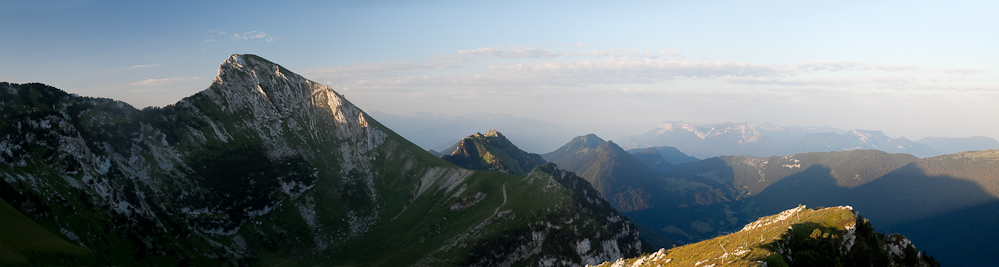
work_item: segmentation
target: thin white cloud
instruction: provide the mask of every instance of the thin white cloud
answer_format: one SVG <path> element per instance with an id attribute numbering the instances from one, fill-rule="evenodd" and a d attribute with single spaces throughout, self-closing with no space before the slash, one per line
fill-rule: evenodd
<path id="1" fill-rule="evenodd" d="M 160 92 L 164 92 L 167 90 L 161 89 L 152 90 L 150 89 L 132 89 L 134 90 L 130 90 L 127 92 L 134 93 L 147 93 Z"/>
<path id="2" fill-rule="evenodd" d="M 690 60 L 675 50 L 606 49 L 587 52 L 569 52 L 534 46 L 512 46 L 471 49 L 409 62 L 386 62 L 346 65 L 307 70 L 303 74 L 315 80 L 323 80 L 334 89 L 379 95 L 420 92 L 430 94 L 464 98 L 492 94 L 496 92 L 533 94 L 541 91 L 562 92 L 581 92 L 585 88 L 630 88 L 626 90 L 608 89 L 616 95 L 636 95 L 669 91 L 713 91 L 717 93 L 749 92 L 779 94 L 788 92 L 821 91 L 848 93 L 875 90 L 944 90 L 959 91 L 951 88 L 968 88 L 973 83 L 981 83 L 981 78 L 975 76 L 976 70 L 958 69 L 933 69 L 924 67 L 835 61 L 816 61 L 791 64 L 757 64 L 735 61 Z M 682 80 L 683 87 L 669 86 Z"/>
<path id="3" fill-rule="evenodd" d="M 598 50 L 587 53 L 582 53 L 577 55 L 583 56 L 606 57 L 615 57 L 638 58 L 658 60 L 659 59 L 676 59 L 680 60 L 685 59 L 676 50 L 668 49 L 660 51 L 631 49 L 606 49 L 602 50 Z"/>
<path id="4" fill-rule="evenodd" d="M 259 31 L 249 31 L 242 33 L 233 33 L 232 36 L 233 39 L 240 39 L 244 40 L 257 39 L 263 39 L 266 41 L 270 42 L 274 40 L 273 37 L 268 36 L 267 32 Z M 226 32 L 219 32 L 223 34 Z"/>
<path id="5" fill-rule="evenodd" d="M 130 69 L 134 69 L 143 68 L 159 66 L 162 64 L 144 64 L 142 65 L 136 65 L 128 67 Z"/>
<path id="6" fill-rule="evenodd" d="M 240 33 L 237 32 L 235 33 L 223 31 L 208 30 L 209 35 L 203 41 L 207 43 L 219 42 L 221 40 L 225 40 L 227 36 L 230 40 L 234 40 L 238 41 L 243 40 L 260 40 L 266 42 L 274 42 L 280 40 L 281 38 L 276 37 L 264 31 L 248 31 Z"/>
<path id="7" fill-rule="evenodd" d="M 205 80 L 210 79 L 205 77 L 172 77 L 170 78 L 152 79 L 148 79 L 133 83 L 129 84 L 133 86 L 158 86 L 170 84 L 180 82 L 185 82 Z"/>
<path id="8" fill-rule="evenodd" d="M 842 79 L 803 79 L 783 77 L 727 77 L 723 79 L 723 81 L 736 84 L 755 85 L 771 85 L 794 86 L 813 86 L 817 85 L 824 86 L 841 86 L 846 85 Z"/>
<path id="9" fill-rule="evenodd" d="M 560 56 L 562 53 L 546 49 L 540 48 L 536 46 L 531 47 L 525 46 L 517 46 L 515 47 L 499 47 L 481 48 L 470 50 L 462 50 L 458 51 L 458 55 L 463 55 L 480 57 L 481 56 L 497 58 L 551 58 Z"/>
<path id="10" fill-rule="evenodd" d="M 976 69 L 956 68 L 953 68 L 949 69 L 945 69 L 944 72 L 948 74 L 955 74 L 968 75 L 981 73 L 981 70 Z"/>
<path id="11" fill-rule="evenodd" d="M 406 62 L 378 62 L 374 63 L 363 63 L 345 66 L 336 66 L 306 70 L 301 73 L 307 75 L 318 75 L 330 78 L 350 77 L 372 79 L 381 79 L 389 76 L 404 75 L 408 74 L 413 75 L 419 72 L 426 72 L 441 68 L 443 66 L 436 64 Z"/>
<path id="12" fill-rule="evenodd" d="M 913 71 L 919 71 L 921 68 L 913 66 L 887 65 L 869 64 L 853 62 L 821 61 L 815 61 L 813 62 L 806 62 L 794 64 L 793 67 L 798 70 L 805 71 L 885 71 L 890 72 Z"/>

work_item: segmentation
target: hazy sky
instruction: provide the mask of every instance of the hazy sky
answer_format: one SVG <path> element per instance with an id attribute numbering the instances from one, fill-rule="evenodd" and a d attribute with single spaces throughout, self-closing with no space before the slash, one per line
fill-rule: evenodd
<path id="1" fill-rule="evenodd" d="M 222 61 L 234 53 L 255 53 L 320 83 L 327 84 L 365 110 L 403 115 L 430 112 L 460 115 L 472 112 L 503 113 L 590 128 L 596 133 L 644 132 L 669 119 L 703 122 L 772 122 L 781 125 L 829 125 L 840 128 L 882 130 L 891 137 L 930 137 L 999 136 L 999 4 L 994 1 L 760 1 L 651 1 L 647 2 L 513 1 L 326 1 L 288 3 L 273 1 L 0 1 L 0 81 L 46 83 L 76 94 L 120 99 L 138 107 L 168 105 L 208 87 Z"/>

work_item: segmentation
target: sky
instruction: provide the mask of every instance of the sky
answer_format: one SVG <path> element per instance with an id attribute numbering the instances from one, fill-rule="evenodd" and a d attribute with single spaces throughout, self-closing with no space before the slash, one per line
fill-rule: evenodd
<path id="1" fill-rule="evenodd" d="M 999 139 L 999 14 L 999 1 L 406 1 L 194 1 L 0 0 L 0 81 L 19 83 L 40 82 L 80 95 L 120 99 L 138 108 L 169 105 L 210 86 L 220 64 L 231 54 L 257 54 L 317 82 L 330 86 L 362 109 L 400 115 L 428 112 L 455 115 L 477 112 L 505 114 L 579 127 L 610 138 L 645 133 L 662 121 L 774 123 L 780 125 L 831 126 L 843 129 L 881 130 L 892 138 L 988 136 Z"/>

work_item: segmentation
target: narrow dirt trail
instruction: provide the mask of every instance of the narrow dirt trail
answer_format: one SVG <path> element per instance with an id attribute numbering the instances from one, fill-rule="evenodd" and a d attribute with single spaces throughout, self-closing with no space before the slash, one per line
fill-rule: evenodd
<path id="1" fill-rule="evenodd" d="M 490 217 L 496 216 L 496 215 L 501 207 L 502 207 L 506 204 L 507 200 L 507 195 L 505 185 L 506 184 L 505 182 L 502 186 L 503 199 L 503 203 L 495 209 L 493 215 Z"/>

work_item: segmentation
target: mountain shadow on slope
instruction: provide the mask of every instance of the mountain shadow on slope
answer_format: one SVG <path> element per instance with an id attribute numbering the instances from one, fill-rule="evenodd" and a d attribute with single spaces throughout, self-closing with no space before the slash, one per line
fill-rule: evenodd
<path id="1" fill-rule="evenodd" d="M 838 186 L 836 179 L 832 176 L 830 168 L 822 165 L 814 165 L 805 170 L 782 179 L 772 184 L 752 198 L 762 214 L 774 213 L 801 204 L 814 207 L 844 205 L 855 205 L 855 202 L 841 203 L 843 196 L 851 194 L 851 189 Z"/>
<path id="2" fill-rule="evenodd" d="M 445 151 L 441 158 L 458 166 L 469 169 L 488 171 L 495 171 L 517 175 L 523 175 L 547 162 L 541 155 L 526 152 L 520 149 L 499 132 L 495 130 L 490 130 L 485 134 L 477 133 L 464 138 L 450 148 Z"/>
<path id="3" fill-rule="evenodd" d="M 881 225 L 892 226 L 901 222 L 911 221 L 995 200 L 997 198 L 975 183 L 948 176 L 929 176 L 913 162 L 872 182 L 853 188 L 838 186 L 830 168 L 823 166 L 814 166 L 805 171 L 785 178 L 771 185 L 753 198 L 762 213 L 778 211 L 799 203 L 814 206 L 849 205 L 866 210 L 869 218 L 879 221 Z"/>
<path id="4" fill-rule="evenodd" d="M 805 172 L 790 176 L 775 183 L 753 198 L 763 214 L 802 203 L 815 206 L 848 205 L 864 210 L 868 218 L 878 222 L 885 229 L 900 233 L 920 241 L 924 248 L 932 250 L 941 263 L 962 266 L 983 266 L 981 261 L 967 255 L 988 255 L 972 253 L 966 250 L 992 253 L 999 252 L 999 245 L 992 238 L 999 238 L 999 233 L 993 225 L 999 221 L 999 216 L 989 212 L 999 211 L 999 200 L 976 183 L 952 177 L 927 175 L 916 163 L 911 163 L 870 183 L 854 188 L 839 187 L 830 170 L 823 166 L 814 166 Z"/>
<path id="5" fill-rule="evenodd" d="M 932 252 L 939 261 L 947 265 L 956 266 L 992 266 L 996 263 L 994 259 L 982 255 L 996 255 L 999 251 L 999 245 L 994 245 L 999 238 L 999 227 L 995 227 L 999 219 L 999 201 L 992 201 L 987 203 L 973 206 L 913 221 L 899 223 L 891 227 L 883 228 L 889 231 L 903 233 L 922 248 Z"/>

